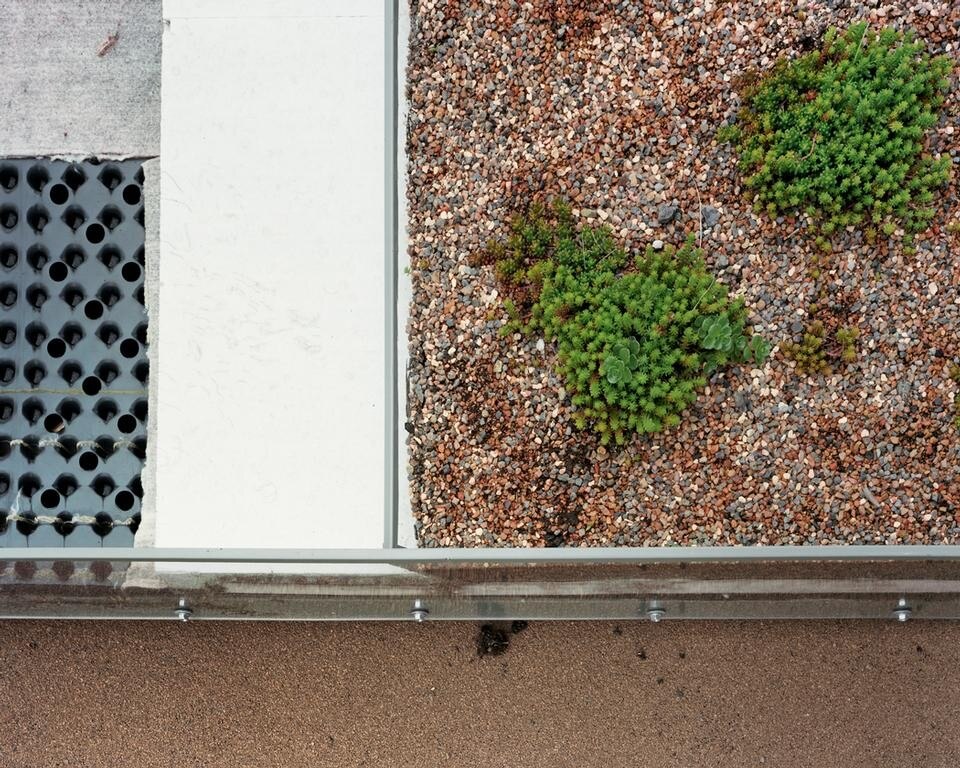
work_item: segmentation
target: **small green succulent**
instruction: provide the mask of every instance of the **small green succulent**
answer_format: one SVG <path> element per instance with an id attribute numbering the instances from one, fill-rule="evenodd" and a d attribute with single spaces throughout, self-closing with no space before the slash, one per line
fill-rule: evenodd
<path id="1" fill-rule="evenodd" d="M 705 349 L 714 350 L 731 351 L 733 347 L 733 331 L 728 318 L 724 315 L 710 316 L 702 318 L 699 328 L 699 333 L 701 344 Z"/>
<path id="2" fill-rule="evenodd" d="M 752 362 L 757 365 L 762 365 L 769 356 L 771 349 L 771 345 L 766 339 L 759 335 L 753 335 L 742 351 L 743 357 L 746 362 Z"/>
<path id="3" fill-rule="evenodd" d="M 614 343 L 611 353 L 605 360 L 603 366 L 603 371 L 609 383 L 614 384 L 630 382 L 633 373 L 638 367 L 641 346 L 637 339 L 632 336 Z"/>

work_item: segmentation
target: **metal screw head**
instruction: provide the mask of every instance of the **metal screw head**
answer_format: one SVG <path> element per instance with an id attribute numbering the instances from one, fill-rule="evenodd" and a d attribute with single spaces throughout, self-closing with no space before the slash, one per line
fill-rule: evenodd
<path id="1" fill-rule="evenodd" d="M 180 620 L 184 622 L 188 621 L 191 617 L 193 613 L 192 609 L 189 606 L 185 598 L 180 598 L 176 609 L 174 612 L 175 616 Z"/>
<path id="2" fill-rule="evenodd" d="M 416 599 L 410 612 L 413 619 L 418 623 L 423 623 L 429 618 L 429 610 L 426 605 L 421 599 Z"/>
<path id="3" fill-rule="evenodd" d="M 898 602 L 893 614 L 899 622 L 907 622 L 911 617 L 912 611 L 905 598 L 900 598 Z"/>
<path id="4" fill-rule="evenodd" d="M 654 600 L 649 603 L 646 613 L 648 619 L 653 623 L 658 623 L 666 616 L 666 611 L 658 601 Z"/>

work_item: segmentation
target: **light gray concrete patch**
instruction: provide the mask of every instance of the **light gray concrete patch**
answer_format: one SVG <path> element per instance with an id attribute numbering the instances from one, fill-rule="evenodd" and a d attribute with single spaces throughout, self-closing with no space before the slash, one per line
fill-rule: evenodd
<path id="1" fill-rule="evenodd" d="M 160 144 L 160 66 L 162 23 L 160 0 L 0 0 L 0 104 L 5 115 L 0 156 L 122 157 L 159 155 Z"/>

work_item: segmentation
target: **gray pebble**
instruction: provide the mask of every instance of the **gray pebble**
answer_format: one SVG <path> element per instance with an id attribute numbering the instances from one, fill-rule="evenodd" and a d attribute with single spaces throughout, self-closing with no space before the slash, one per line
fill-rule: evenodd
<path id="1" fill-rule="evenodd" d="M 720 212 L 713 206 L 705 205 L 702 209 L 702 219 L 704 228 L 711 228 L 718 223 L 720 216 Z"/>
<path id="2" fill-rule="evenodd" d="M 677 214 L 678 208 L 676 205 L 663 204 L 658 208 L 657 219 L 659 224 L 665 225 L 671 222 Z"/>

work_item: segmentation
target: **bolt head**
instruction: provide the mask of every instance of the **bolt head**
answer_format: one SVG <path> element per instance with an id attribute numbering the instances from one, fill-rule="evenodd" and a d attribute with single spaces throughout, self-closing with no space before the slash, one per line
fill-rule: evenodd
<path id="1" fill-rule="evenodd" d="M 661 608 L 652 608 L 647 611 L 647 616 L 649 620 L 653 623 L 659 623 L 665 616 L 666 612 Z"/>
<path id="2" fill-rule="evenodd" d="M 413 619 L 418 623 L 422 623 L 426 621 L 429 616 L 429 610 L 423 600 L 416 599 L 410 612 Z"/>
<path id="3" fill-rule="evenodd" d="M 905 597 L 899 598 L 896 606 L 893 612 L 893 614 L 897 621 L 902 623 L 908 621 L 912 615 L 912 610 Z"/>
<path id="4" fill-rule="evenodd" d="M 189 606 L 185 598 L 179 598 L 177 606 L 173 614 L 181 621 L 186 622 L 191 618 L 193 611 Z"/>

